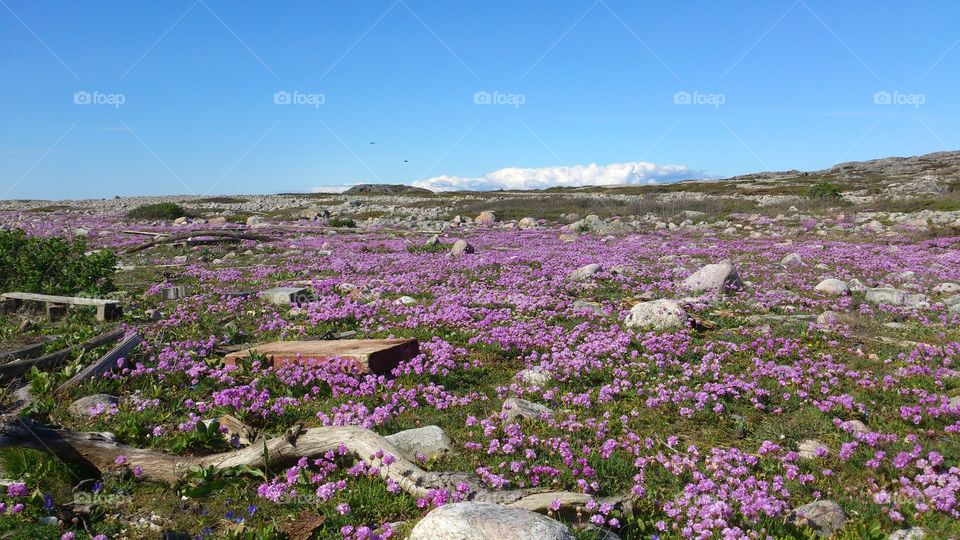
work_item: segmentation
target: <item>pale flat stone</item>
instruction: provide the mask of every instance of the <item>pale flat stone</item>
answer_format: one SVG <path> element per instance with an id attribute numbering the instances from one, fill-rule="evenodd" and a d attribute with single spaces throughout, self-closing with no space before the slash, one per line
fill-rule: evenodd
<path id="1" fill-rule="evenodd" d="M 408 540 L 575 540 L 574 536 L 564 524 L 547 517 L 528 510 L 490 503 L 476 502 L 461 502 L 442 506 L 431 511 L 411 530 Z"/>

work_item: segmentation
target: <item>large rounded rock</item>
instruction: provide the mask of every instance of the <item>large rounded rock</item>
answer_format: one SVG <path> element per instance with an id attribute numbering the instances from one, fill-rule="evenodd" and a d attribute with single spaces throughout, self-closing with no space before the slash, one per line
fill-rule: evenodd
<path id="1" fill-rule="evenodd" d="M 416 461 L 419 454 L 427 460 L 439 459 L 445 456 L 451 449 L 452 440 L 439 426 L 431 425 L 403 431 L 384 437 L 393 445 L 410 461 Z"/>
<path id="2" fill-rule="evenodd" d="M 567 276 L 567 280 L 576 282 L 579 281 L 585 281 L 602 271 L 601 265 L 594 263 L 582 266 L 570 272 Z"/>
<path id="3" fill-rule="evenodd" d="M 687 319 L 687 314 L 677 301 L 668 299 L 661 299 L 636 304 L 631 309 L 625 320 L 625 324 L 629 327 L 648 328 L 659 330 L 677 329 L 685 326 Z"/>
<path id="4" fill-rule="evenodd" d="M 495 223 L 497 220 L 497 218 L 493 211 L 484 211 L 479 214 L 474 220 L 476 224 L 481 225 L 489 225 Z"/>
<path id="5" fill-rule="evenodd" d="M 680 286 L 684 289 L 696 293 L 710 292 L 716 296 L 732 292 L 743 287 L 743 283 L 736 268 L 730 260 L 724 260 L 719 263 L 708 264 L 684 280 Z"/>
<path id="6" fill-rule="evenodd" d="M 79 417 L 87 417 L 92 415 L 92 411 L 102 411 L 108 409 L 111 405 L 115 405 L 119 403 L 119 398 L 108 394 L 96 394 L 94 395 L 86 396 L 79 399 L 70 404 L 67 411 L 72 415 Z"/>
<path id="7" fill-rule="evenodd" d="M 518 221 L 517 225 L 519 229 L 529 229 L 538 227 L 537 221 L 533 218 L 529 217 L 525 217 Z"/>
<path id="8" fill-rule="evenodd" d="M 865 300 L 870 303 L 877 304 L 885 304 L 898 306 L 905 304 L 906 296 L 904 292 L 893 288 L 873 288 L 866 291 Z"/>
<path id="9" fill-rule="evenodd" d="M 562 523 L 528 510 L 480 502 L 461 502 L 443 506 L 433 510 L 417 523 L 409 535 L 409 540 L 508 540 L 521 539 L 554 540 L 574 540 L 574 536 Z"/>
<path id="10" fill-rule="evenodd" d="M 456 241 L 451 249 L 450 254 L 455 257 L 461 256 L 465 254 L 470 254 L 475 252 L 474 247 L 465 240 L 461 239 Z"/>
<path id="11" fill-rule="evenodd" d="M 821 500 L 806 504 L 793 510 L 787 520 L 799 526 L 805 526 L 814 530 L 818 536 L 829 537 L 844 527 L 848 516 L 837 503 L 829 500 Z"/>
<path id="12" fill-rule="evenodd" d="M 787 255 L 780 262 L 782 266 L 789 267 L 803 266 L 804 263 L 801 256 L 795 252 Z"/>
<path id="13" fill-rule="evenodd" d="M 833 278 L 829 278 L 823 280 L 815 286 L 815 290 L 829 294 L 836 295 L 845 295 L 850 293 L 847 283 L 841 280 Z"/>

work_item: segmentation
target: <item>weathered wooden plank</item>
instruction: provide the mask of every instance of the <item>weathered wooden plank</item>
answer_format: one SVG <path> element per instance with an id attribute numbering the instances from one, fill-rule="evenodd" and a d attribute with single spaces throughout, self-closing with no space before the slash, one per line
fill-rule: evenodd
<path id="1" fill-rule="evenodd" d="M 41 342 L 28 345 L 15 349 L 0 351 L 0 362 L 3 362 L 11 360 L 28 359 L 38 356 L 42 352 L 45 342 Z"/>
<path id="2" fill-rule="evenodd" d="M 104 299 L 84 297 L 49 295 L 34 293 L 16 292 L 0 293 L 0 298 L 14 300 L 27 301 L 46 302 L 56 304 L 79 305 L 90 306 L 113 305 L 119 305 L 120 301 L 113 299 Z"/>
<path id="3" fill-rule="evenodd" d="M 37 358 L 16 360 L 0 366 L 0 382 L 5 382 L 21 376 L 35 366 L 39 369 L 53 369 L 74 352 L 89 350 L 121 339 L 126 331 L 119 328 L 90 339 L 80 344 Z"/>
<path id="4" fill-rule="evenodd" d="M 87 367 L 56 389 L 55 393 L 59 393 L 65 390 L 73 387 L 87 379 L 99 376 L 113 368 L 119 359 L 124 357 L 140 344 L 142 339 L 139 333 L 134 333 L 129 336 L 118 344 L 97 361 Z"/>
<path id="5" fill-rule="evenodd" d="M 224 358 L 224 362 L 229 365 L 236 365 L 238 359 L 245 358 L 254 352 L 267 357 L 274 367 L 279 367 L 293 363 L 308 365 L 322 363 L 333 358 L 343 358 L 353 360 L 363 372 L 383 373 L 388 372 L 402 362 L 410 359 L 419 354 L 419 343 L 414 339 L 357 339 L 318 341 L 290 341 L 259 344 L 247 349 L 227 354 Z"/>

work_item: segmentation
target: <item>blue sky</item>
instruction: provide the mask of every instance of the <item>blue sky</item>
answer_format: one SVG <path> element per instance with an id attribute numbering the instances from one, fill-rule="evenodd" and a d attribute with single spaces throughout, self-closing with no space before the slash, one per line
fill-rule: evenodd
<path id="1" fill-rule="evenodd" d="M 118 195 L 272 193 L 372 182 L 479 188 L 561 184 L 663 181 L 706 174 L 724 176 L 769 169 L 815 169 L 846 161 L 959 148 L 960 5 L 951 0 L 922 2 L 830 1 L 629 2 L 614 0 L 468 2 L 451 0 L 280 2 L 169 0 L 163 2 L 0 0 L 0 198 L 92 198 Z"/>

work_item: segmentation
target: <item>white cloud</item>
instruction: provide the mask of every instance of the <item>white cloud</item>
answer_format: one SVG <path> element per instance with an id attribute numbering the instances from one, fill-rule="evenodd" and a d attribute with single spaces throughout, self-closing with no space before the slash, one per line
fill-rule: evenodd
<path id="1" fill-rule="evenodd" d="M 479 177 L 439 176 L 413 182 L 414 186 L 437 191 L 468 190 L 518 190 L 541 189 L 554 187 L 607 186 L 651 184 L 697 178 L 711 178 L 712 176 L 700 171 L 692 170 L 683 165 L 662 165 L 646 162 L 629 162 L 604 165 L 597 164 L 532 168 L 523 168 L 511 167 L 497 170 Z"/>
<path id="2" fill-rule="evenodd" d="M 311 193 L 341 193 L 358 184 L 348 184 L 346 185 L 327 185 L 308 188 Z"/>

